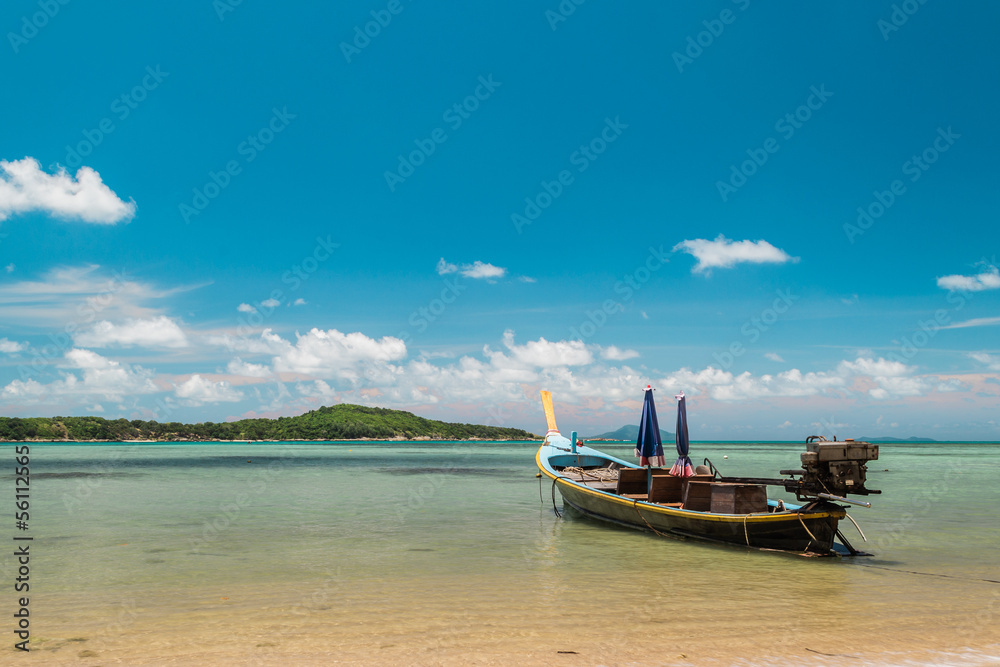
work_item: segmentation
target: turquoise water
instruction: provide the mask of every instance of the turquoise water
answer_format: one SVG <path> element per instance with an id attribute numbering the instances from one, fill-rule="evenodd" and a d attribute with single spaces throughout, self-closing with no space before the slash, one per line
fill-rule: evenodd
<path id="1" fill-rule="evenodd" d="M 851 509 L 869 542 L 845 525 L 847 537 L 876 557 L 847 562 L 806 559 L 668 540 L 553 512 L 550 485 L 535 478 L 534 443 L 416 443 L 272 443 L 31 445 L 32 660 L 44 664 L 120 661 L 129 664 L 325 664 L 333 658 L 348 663 L 461 664 L 471 660 L 546 664 L 556 659 L 575 659 L 574 664 L 768 664 L 778 655 L 798 664 L 838 664 L 846 654 L 871 664 L 996 664 L 1000 639 L 1000 585 L 983 580 L 1000 580 L 996 471 L 1000 465 L 1000 444 L 891 444 L 870 467 L 869 486 L 885 492 L 869 498 L 873 509 Z M 771 476 L 798 463 L 799 444 L 694 443 L 692 458 L 710 457 L 724 474 Z M 610 446 L 604 450 L 629 460 L 632 447 Z M 10 559 L 3 562 L 3 579 L 12 581 Z M 0 476 L 6 489 L 13 487 L 13 474 Z M 13 445 L 3 450 L 13 472 Z"/>

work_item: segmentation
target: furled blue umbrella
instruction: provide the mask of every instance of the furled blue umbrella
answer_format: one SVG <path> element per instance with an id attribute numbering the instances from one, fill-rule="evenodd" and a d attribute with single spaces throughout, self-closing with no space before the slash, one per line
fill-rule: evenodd
<path id="1" fill-rule="evenodd" d="M 665 465 L 665 461 L 653 397 L 653 391 L 650 385 L 646 385 L 645 394 L 635 452 L 635 456 L 640 457 L 640 465 L 658 467 Z"/>
<path id="2" fill-rule="evenodd" d="M 686 403 L 684 395 L 682 391 L 681 394 L 675 396 L 678 402 L 676 431 L 675 434 L 676 448 L 678 453 L 678 459 L 672 467 L 669 474 L 684 477 L 689 477 L 694 475 L 692 464 L 689 456 L 689 440 L 686 413 Z"/>

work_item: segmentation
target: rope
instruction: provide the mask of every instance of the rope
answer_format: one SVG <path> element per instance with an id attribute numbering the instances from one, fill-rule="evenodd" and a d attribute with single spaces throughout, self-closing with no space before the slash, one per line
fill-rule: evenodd
<path id="1" fill-rule="evenodd" d="M 867 539 L 862 531 L 859 525 L 850 515 L 845 512 L 845 516 L 849 519 L 858 531 L 861 536 L 866 543 Z"/>
<path id="2" fill-rule="evenodd" d="M 747 545 L 748 546 L 750 546 L 747 527 L 747 522 L 749 515 L 744 515 L 743 524 L 745 537 Z"/>
<path id="3" fill-rule="evenodd" d="M 968 581 L 978 581 L 990 583 L 1000 584 L 1000 580 L 991 579 L 976 577 L 970 577 L 937 573 L 932 573 L 899 569 L 882 566 L 858 563 L 855 563 L 856 566 L 890 571 L 894 572 L 937 577 L 963 580 Z"/>
<path id="4" fill-rule="evenodd" d="M 811 542 L 807 545 L 804 551 L 808 551 L 809 545 L 810 547 L 813 542 L 820 543 L 809 529 L 805 523 L 802 517 L 801 512 L 798 512 L 797 515 L 798 519 L 803 527 L 811 538 Z"/>
<path id="5" fill-rule="evenodd" d="M 646 519 L 641 513 L 638 506 L 638 500 L 633 499 L 633 506 L 639 516 L 647 527 L 648 528 L 657 535 L 661 537 L 668 538 L 673 537 L 671 536 L 660 532 L 653 527 L 649 523 Z"/>
<path id="6" fill-rule="evenodd" d="M 580 467 L 569 466 L 564 468 L 562 472 L 568 474 L 576 474 L 581 476 L 581 478 L 585 476 L 601 482 L 616 481 L 619 477 L 618 470 L 614 470 L 609 468 L 600 468 L 592 470 L 586 470 Z M 588 481 L 580 479 L 582 481 Z"/>
<path id="7" fill-rule="evenodd" d="M 557 517 L 562 518 L 562 515 L 558 509 L 556 505 L 555 496 L 555 492 L 556 482 L 558 478 L 553 478 L 553 482 L 552 484 L 551 491 L 553 507 L 555 513 Z"/>

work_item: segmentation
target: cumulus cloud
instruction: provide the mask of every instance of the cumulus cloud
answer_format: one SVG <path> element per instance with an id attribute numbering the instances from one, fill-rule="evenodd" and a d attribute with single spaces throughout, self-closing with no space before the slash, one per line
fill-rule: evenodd
<path id="1" fill-rule="evenodd" d="M 674 251 L 682 250 L 699 260 L 691 272 L 698 273 L 706 273 L 715 268 L 730 268 L 739 263 L 783 263 L 791 261 L 798 261 L 798 258 L 793 258 L 784 251 L 763 240 L 755 241 L 732 241 L 721 234 L 713 241 L 702 239 L 685 240 L 675 246 Z"/>
<path id="2" fill-rule="evenodd" d="M 257 312 L 256 308 L 251 305 L 247 303 L 242 303 L 237 306 L 238 312 L 249 313 L 255 313 Z"/>
<path id="3" fill-rule="evenodd" d="M 306 305 L 306 300 L 302 298 L 297 298 L 292 304 L 293 306 L 297 306 Z"/>
<path id="4" fill-rule="evenodd" d="M 406 346 L 402 340 L 389 336 L 375 339 L 358 332 L 344 334 L 336 329 L 324 330 L 314 328 L 304 335 L 296 334 L 296 341 L 294 345 L 265 329 L 261 339 L 269 348 L 277 353 L 273 360 L 274 369 L 279 372 L 289 372 L 320 377 L 340 377 L 350 379 L 358 379 L 361 364 L 395 361 L 406 357 Z"/>
<path id="5" fill-rule="evenodd" d="M 212 382 L 195 373 L 187 380 L 175 386 L 175 395 L 189 405 L 196 406 L 207 403 L 234 402 L 241 400 L 244 396 L 240 392 L 232 388 L 227 381 Z"/>
<path id="6" fill-rule="evenodd" d="M 116 346 L 126 347 L 131 346 L 169 348 L 180 348 L 189 346 L 188 339 L 178 324 L 165 315 L 147 319 L 129 319 L 119 324 L 104 320 L 96 323 L 90 328 L 74 335 L 74 341 L 78 346 L 102 348 Z"/>
<path id="7" fill-rule="evenodd" d="M 11 354 L 17 353 L 22 351 L 25 349 L 25 345 L 8 339 L 5 337 L 0 339 L 0 352 Z"/>
<path id="8" fill-rule="evenodd" d="M 89 350 L 74 348 L 65 353 L 61 367 L 67 369 L 59 380 L 46 384 L 42 384 L 33 379 L 12 381 L 0 391 L 0 399 L 19 401 L 38 402 L 44 399 L 51 401 L 69 398 L 81 401 L 92 401 L 96 398 L 119 401 L 125 397 L 156 392 L 157 388 L 151 380 L 152 373 L 138 366 L 132 366 L 109 359 Z"/>
<path id="9" fill-rule="evenodd" d="M 585 365 L 593 362 L 593 356 L 581 340 L 551 342 L 543 338 L 519 346 L 514 343 L 514 331 L 506 330 L 503 336 L 503 344 L 516 360 L 530 366 L 544 367 Z"/>
<path id="10" fill-rule="evenodd" d="M 14 263 L 9 263 L 9 264 L 5 266 L 5 271 L 8 273 L 12 273 L 15 269 L 16 267 Z"/>
<path id="11" fill-rule="evenodd" d="M 507 273 L 507 269 L 477 260 L 470 264 L 457 265 L 448 262 L 442 257 L 437 264 L 436 270 L 439 275 L 445 275 L 458 272 L 462 276 L 474 279 L 484 279 L 490 281 L 504 277 Z M 533 280 L 528 279 L 527 283 Z"/>
<path id="12" fill-rule="evenodd" d="M 37 211 L 68 219 L 76 219 L 95 224 L 112 224 L 133 219 L 136 211 L 135 201 L 124 202 L 103 182 L 99 174 L 89 167 L 81 167 L 74 177 L 61 168 L 56 174 L 46 174 L 34 158 L 27 157 L 13 161 L 0 160 L 0 222 L 13 215 Z"/>
<path id="13" fill-rule="evenodd" d="M 758 398 L 812 396 L 831 392 L 848 393 L 864 393 L 876 400 L 922 395 L 934 389 L 935 385 L 927 379 L 915 375 L 915 368 L 900 362 L 881 358 L 859 357 L 853 360 L 842 360 L 833 371 L 804 373 L 796 368 L 780 373 L 755 376 L 746 371 L 738 375 L 710 366 L 698 372 L 685 368 L 667 376 L 663 382 L 671 388 L 702 392 L 717 400 L 726 401 L 740 401 Z"/>
<path id="14" fill-rule="evenodd" d="M 976 275 L 968 276 L 955 274 L 937 278 L 937 286 L 952 291 L 960 291 L 975 292 L 996 289 L 1000 289 L 1000 269 L 995 266 L 988 266 L 986 270 Z"/>
<path id="15" fill-rule="evenodd" d="M 274 298 L 269 298 L 261 302 L 261 305 L 270 308 L 274 308 L 280 305 L 280 301 Z"/>
<path id="16" fill-rule="evenodd" d="M 764 354 L 766 359 L 777 362 L 784 362 L 784 360 L 779 354 L 772 352 L 768 352 Z"/>
<path id="17" fill-rule="evenodd" d="M 267 367 L 261 364 L 256 364 L 243 361 L 240 357 L 236 357 L 229 362 L 227 366 L 227 372 L 231 374 L 240 376 L 261 378 L 270 376 L 271 372 Z"/>

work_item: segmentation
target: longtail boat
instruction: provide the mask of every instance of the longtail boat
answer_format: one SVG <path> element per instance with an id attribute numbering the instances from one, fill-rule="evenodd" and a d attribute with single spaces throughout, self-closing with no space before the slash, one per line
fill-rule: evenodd
<path id="1" fill-rule="evenodd" d="M 847 499 L 845 494 L 866 495 L 881 492 L 865 487 L 867 462 L 878 458 L 878 445 L 854 440 L 828 441 L 821 436 L 810 436 L 800 457 L 801 469 L 779 471 L 784 478 L 725 477 L 708 460 L 692 474 L 689 466 L 675 464 L 671 470 L 640 466 L 579 443 L 575 430 L 568 440 L 557 428 L 550 392 L 541 392 L 548 430 L 535 458 L 541 475 L 552 480 L 552 498 L 555 506 L 555 489 L 561 494 L 564 505 L 595 519 L 652 532 L 663 537 L 697 540 L 754 549 L 790 553 L 806 556 L 865 556 L 872 555 L 854 548 L 839 529 L 840 521 L 849 517 L 842 503 L 870 507 L 870 503 Z M 795 495 L 797 503 L 767 498 L 766 487 L 779 487 Z M 684 433 L 686 441 L 686 413 L 678 416 L 684 418 Z M 685 450 L 678 463 L 687 458 Z"/>

